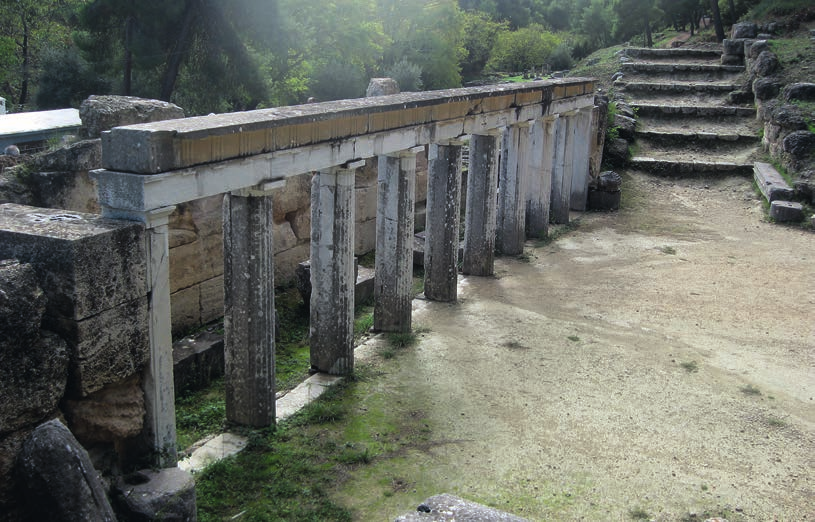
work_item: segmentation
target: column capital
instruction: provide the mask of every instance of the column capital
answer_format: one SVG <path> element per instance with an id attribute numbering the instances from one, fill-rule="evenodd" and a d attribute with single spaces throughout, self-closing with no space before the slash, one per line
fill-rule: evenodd
<path id="1" fill-rule="evenodd" d="M 425 145 L 420 145 L 407 149 L 398 151 L 391 153 L 385 155 L 387 156 L 397 158 L 401 158 L 415 156 L 425 150 Z"/>
<path id="2" fill-rule="evenodd" d="M 103 207 L 102 212 L 102 216 L 106 218 L 127 220 L 130 221 L 137 221 L 143 223 L 148 230 L 169 224 L 169 217 L 175 210 L 177 206 L 173 205 L 155 209 L 142 211 L 140 210 L 128 210 Z"/>
<path id="3" fill-rule="evenodd" d="M 463 146 L 465 143 L 465 136 L 460 136 L 460 137 L 448 139 L 439 140 L 432 143 L 432 144 L 442 146 Z"/>

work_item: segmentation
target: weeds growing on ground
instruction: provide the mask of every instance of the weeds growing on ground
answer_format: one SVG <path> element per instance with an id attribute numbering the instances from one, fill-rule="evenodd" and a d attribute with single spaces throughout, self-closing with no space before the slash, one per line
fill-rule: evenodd
<path id="1" fill-rule="evenodd" d="M 698 365 L 696 361 L 687 361 L 689 362 L 684 362 L 679 365 L 689 373 L 694 373 L 698 371 Z"/>
<path id="2" fill-rule="evenodd" d="M 747 384 L 747 385 L 741 387 L 740 390 L 743 394 L 748 395 L 755 396 L 759 396 L 762 394 L 761 393 L 760 389 L 751 384 Z"/>

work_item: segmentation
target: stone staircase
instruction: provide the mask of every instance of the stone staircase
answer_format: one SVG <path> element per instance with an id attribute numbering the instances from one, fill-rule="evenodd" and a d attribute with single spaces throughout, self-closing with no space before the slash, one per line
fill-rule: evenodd
<path id="1" fill-rule="evenodd" d="M 720 173 L 750 175 L 753 171 L 753 163 L 760 141 L 754 107 L 728 104 L 728 93 L 739 90 L 745 66 L 720 64 L 721 49 L 626 49 L 621 70 L 621 77 L 614 82 L 615 88 L 624 95 L 637 114 L 634 151 L 631 165 L 637 169 L 669 175 L 706 175 Z"/>

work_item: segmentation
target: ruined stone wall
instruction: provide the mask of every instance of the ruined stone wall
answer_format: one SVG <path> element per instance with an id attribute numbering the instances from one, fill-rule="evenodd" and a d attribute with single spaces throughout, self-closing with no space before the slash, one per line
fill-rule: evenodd
<path id="1" fill-rule="evenodd" d="M 16 457 L 28 435 L 41 423 L 56 418 L 64 421 L 81 443 L 91 452 L 96 468 L 112 472 L 130 459 L 129 448 L 138 447 L 143 428 L 145 408 L 140 374 L 149 357 L 148 337 L 146 262 L 144 230 L 142 224 L 103 219 L 97 215 L 7 204 L 0 205 L 0 388 L 0 519 L 14 519 L 21 506 L 14 470 Z"/>

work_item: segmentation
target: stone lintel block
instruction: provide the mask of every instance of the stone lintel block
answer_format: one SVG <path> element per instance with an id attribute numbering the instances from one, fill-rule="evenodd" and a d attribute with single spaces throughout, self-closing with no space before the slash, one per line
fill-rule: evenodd
<path id="1" fill-rule="evenodd" d="M 373 132 L 460 118 L 470 114 L 478 114 L 520 106 L 534 105 L 556 99 L 583 95 L 594 91 L 594 81 L 586 78 L 569 78 L 552 81 L 541 81 L 515 85 L 500 85 L 400 94 L 200 117 L 149 123 L 114 128 L 102 134 L 103 150 L 103 168 L 115 171 L 148 174 L 171 171 L 197 165 L 358 136 Z"/>
<path id="2" fill-rule="evenodd" d="M 43 327 L 56 332 L 67 341 L 72 354 L 68 385 L 68 393 L 73 396 L 86 396 L 104 387 L 140 372 L 149 357 L 148 326 L 148 297 L 141 297 L 80 321 L 46 315 L 43 320 Z"/>
<path id="3" fill-rule="evenodd" d="M 792 198 L 793 194 L 793 190 L 787 183 L 777 170 L 771 165 L 766 163 L 756 162 L 754 165 L 754 175 L 756 183 L 759 189 L 768 201 L 771 202 L 778 200 L 788 200 Z"/>
<path id="4" fill-rule="evenodd" d="M 779 222 L 798 222 L 802 221 L 804 217 L 802 205 L 799 203 L 786 201 L 776 200 L 771 202 L 770 217 Z"/>
<path id="5" fill-rule="evenodd" d="M 145 233 L 142 223 L 105 219 L 97 215 L 53 209 L 45 209 L 13 204 L 2 204 L 0 208 L 0 258 L 15 258 L 33 265 L 37 272 L 40 284 L 48 298 L 46 315 L 76 320 L 82 320 L 143 296 L 147 294 Z"/>

